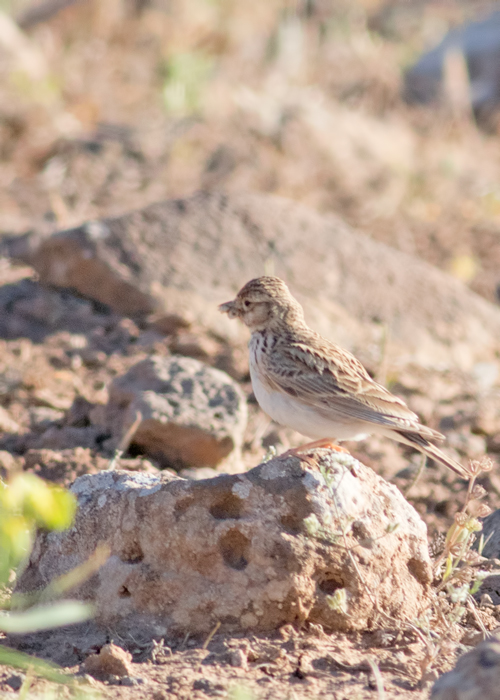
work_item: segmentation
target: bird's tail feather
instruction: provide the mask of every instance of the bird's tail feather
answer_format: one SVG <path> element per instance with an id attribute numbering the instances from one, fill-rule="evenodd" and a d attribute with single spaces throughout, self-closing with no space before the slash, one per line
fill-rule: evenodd
<path id="1" fill-rule="evenodd" d="M 434 460 L 444 465 L 465 479 L 469 479 L 471 475 L 466 468 L 462 466 L 459 462 L 446 455 L 437 447 L 427 439 L 421 435 L 409 432 L 401 431 L 395 431 L 392 435 L 393 439 L 398 434 L 397 440 L 413 447 Z"/>

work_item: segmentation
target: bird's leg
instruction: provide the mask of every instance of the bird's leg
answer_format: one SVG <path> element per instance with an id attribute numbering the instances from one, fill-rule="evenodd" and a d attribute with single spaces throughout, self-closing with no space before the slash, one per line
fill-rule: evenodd
<path id="1" fill-rule="evenodd" d="M 350 454 L 348 450 L 338 445 L 328 438 L 323 438 L 291 449 L 285 452 L 282 456 L 296 456 L 302 453 L 308 452 L 313 449 L 321 448 L 333 450 L 337 452 Z"/>

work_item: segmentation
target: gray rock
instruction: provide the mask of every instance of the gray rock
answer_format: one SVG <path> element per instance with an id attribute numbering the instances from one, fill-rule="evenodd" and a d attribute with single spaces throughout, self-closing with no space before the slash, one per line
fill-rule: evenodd
<path id="1" fill-rule="evenodd" d="M 8 686 L 13 689 L 12 690 L 16 691 L 20 689 L 26 677 L 22 674 L 13 674 L 3 681 Z"/>
<path id="2" fill-rule="evenodd" d="M 480 643 L 474 649 L 460 657 L 453 670 L 442 675 L 434 684 L 431 694 L 431 700 L 497 700 L 499 696 L 500 678 L 500 636 L 495 635 Z"/>
<path id="3" fill-rule="evenodd" d="M 96 601 L 98 623 L 119 630 L 119 634 L 150 628 L 152 635 L 176 633 L 208 633 L 218 621 L 225 631 L 270 631 L 286 624 L 317 623 L 330 630 L 357 630 L 388 625 L 384 613 L 395 620 L 416 618 L 429 605 L 431 574 L 425 524 L 396 488 L 351 457 L 321 450 L 302 461 L 295 457 L 273 459 L 244 474 L 220 476 L 200 481 L 190 481 L 162 473 L 161 477 L 113 471 L 77 478 L 72 488 L 80 503 L 73 528 L 61 533 L 39 533 L 30 560 L 17 585 L 18 593 L 44 588 L 51 580 L 86 561 L 99 543 L 108 543 L 112 555 L 97 574 L 70 593 L 74 597 Z"/>
<path id="4" fill-rule="evenodd" d="M 384 326 L 390 328 L 391 350 L 398 357 L 428 365 L 454 365 L 469 370 L 478 362 L 498 362 L 496 355 L 500 333 L 500 310 L 474 294 L 458 281 L 427 264 L 356 232 L 334 215 L 321 215 L 299 204 L 272 196 L 210 192 L 152 205 L 121 217 L 89 223 L 47 238 L 28 236 L 3 241 L 2 253 L 25 260 L 34 267 L 43 283 L 77 290 L 81 294 L 107 304 L 124 314 L 146 314 L 153 311 L 186 323 L 198 322 L 220 337 L 236 340 L 247 337 L 243 329 L 219 315 L 216 304 L 229 300 L 248 279 L 263 274 L 265 267 L 273 266 L 276 275 L 283 277 L 304 306 L 308 322 L 327 337 L 359 353 L 362 359 L 378 362 Z"/>
<path id="5" fill-rule="evenodd" d="M 114 447 L 118 446 L 122 438 L 140 415 L 140 421 L 132 439 L 133 444 L 146 454 L 159 462 L 161 466 L 179 469 L 185 467 L 215 467 L 223 463 L 225 468 L 240 466 L 241 448 L 247 421 L 247 408 L 246 399 L 238 385 L 225 373 L 210 367 L 192 358 L 156 356 L 143 360 L 132 367 L 123 375 L 113 380 L 109 388 L 109 399 L 105 412 L 107 427 L 114 436 Z"/>
<path id="6" fill-rule="evenodd" d="M 482 522 L 483 528 L 481 534 L 486 542 L 483 550 L 482 555 L 489 558 L 495 558 L 500 559 L 500 509 L 497 509 L 483 519 Z M 482 589 L 481 592 L 485 592 Z"/>
<path id="7" fill-rule="evenodd" d="M 405 77 L 405 97 L 410 102 L 417 102 L 426 104 L 439 101 L 443 94 L 443 85 L 444 63 L 447 52 L 455 50 L 463 53 L 467 66 L 469 77 L 469 88 L 471 105 L 479 116 L 486 117 L 499 107 L 500 99 L 500 12 L 496 11 L 482 20 L 462 25 L 447 34 L 438 46 L 422 55 L 414 66 L 409 69 Z"/>

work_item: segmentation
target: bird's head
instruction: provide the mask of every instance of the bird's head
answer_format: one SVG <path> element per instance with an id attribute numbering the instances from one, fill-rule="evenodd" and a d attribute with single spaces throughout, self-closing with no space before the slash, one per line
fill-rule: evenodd
<path id="1" fill-rule="evenodd" d="M 252 332 L 267 329 L 271 329 L 276 326 L 293 323 L 303 322 L 303 311 L 299 303 L 294 299 L 285 283 L 278 277 L 263 276 L 249 281 L 238 293 L 234 300 L 220 305 L 219 310 L 223 313 L 227 313 L 230 318 L 239 318 Z"/>

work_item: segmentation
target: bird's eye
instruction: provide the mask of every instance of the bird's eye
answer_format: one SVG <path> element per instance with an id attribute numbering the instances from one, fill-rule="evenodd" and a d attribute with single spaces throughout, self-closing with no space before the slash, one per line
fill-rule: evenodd
<path id="1" fill-rule="evenodd" d="M 244 301 L 244 305 L 247 309 L 250 306 L 251 302 L 249 300 L 246 300 Z"/>

